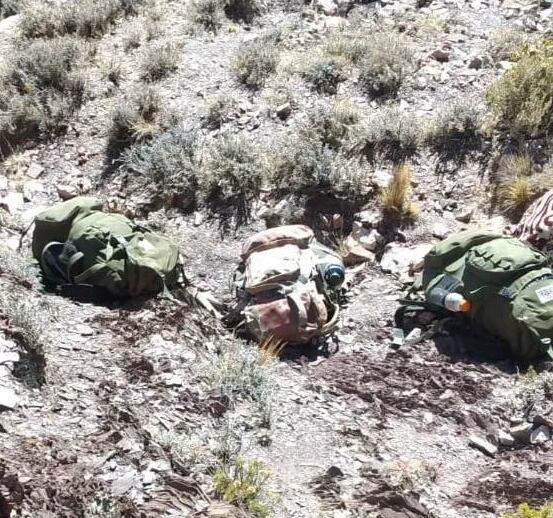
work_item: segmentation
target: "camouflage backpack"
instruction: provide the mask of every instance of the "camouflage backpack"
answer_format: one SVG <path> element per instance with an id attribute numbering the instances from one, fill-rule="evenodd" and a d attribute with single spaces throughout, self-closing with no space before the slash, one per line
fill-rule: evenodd
<path id="1" fill-rule="evenodd" d="M 337 327 L 339 308 L 335 301 L 334 293 L 344 279 L 344 266 L 340 257 L 330 249 L 315 241 L 313 231 L 304 225 L 290 225 L 270 229 L 257 233 L 244 243 L 241 254 L 242 262 L 234 277 L 235 294 L 239 300 L 247 331 L 259 340 L 274 337 L 288 343 L 306 343 L 317 337 L 329 334 Z"/>
<path id="2" fill-rule="evenodd" d="M 45 281 L 54 285 L 75 284 L 101 288 L 118 297 L 148 295 L 163 292 L 176 284 L 181 270 L 178 249 L 170 240 L 134 223 L 123 215 L 102 212 L 100 200 L 88 197 L 78 197 L 49 208 L 36 217 L 32 246 L 34 256 L 40 263 Z"/>

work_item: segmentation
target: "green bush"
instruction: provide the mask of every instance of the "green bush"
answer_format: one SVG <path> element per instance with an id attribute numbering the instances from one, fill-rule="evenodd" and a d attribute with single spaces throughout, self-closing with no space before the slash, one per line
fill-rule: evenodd
<path id="1" fill-rule="evenodd" d="M 181 208 L 188 208 L 194 205 L 198 186 L 198 178 L 200 166 L 197 151 L 200 146 L 198 132 L 192 128 L 179 126 L 154 138 L 150 141 L 131 148 L 124 156 L 124 164 L 126 169 L 139 179 L 140 183 L 152 190 L 162 201 L 165 206 L 177 206 Z"/>
<path id="2" fill-rule="evenodd" d="M 248 86 L 254 87 L 258 87 L 262 86 L 267 78 L 275 71 L 279 58 L 279 52 L 278 45 L 280 36 L 274 33 L 270 33 L 241 44 L 239 48 L 236 56 L 231 66 L 240 82 Z"/>
<path id="3" fill-rule="evenodd" d="M 518 61 L 497 80 L 489 88 L 486 95 L 487 102 L 498 123 L 505 126 L 512 134 L 520 136 L 534 136 L 551 131 L 553 124 L 553 40 L 547 40 L 520 50 L 518 54 Z"/>
<path id="4" fill-rule="evenodd" d="M 553 518 L 553 502 L 549 502 L 538 508 L 531 507 L 528 503 L 523 503 L 518 506 L 516 512 L 503 514 L 502 513 L 501 518 Z"/>
<path id="5" fill-rule="evenodd" d="M 259 518 L 266 518 L 273 512 L 268 502 L 269 499 L 266 486 L 270 477 L 266 468 L 260 461 L 252 461 L 248 463 L 242 459 L 237 459 L 233 465 L 219 468 L 214 472 L 213 479 L 214 485 L 216 490 L 226 502 L 237 505 L 249 511 Z"/>
<path id="6" fill-rule="evenodd" d="M 341 62 L 333 58 L 320 58 L 310 63 L 302 72 L 302 76 L 316 91 L 320 92 L 333 94 L 336 93 L 338 84 L 346 79 Z"/>
<path id="7" fill-rule="evenodd" d="M 117 17 L 123 14 L 134 14 L 141 0 L 72 0 L 65 2 L 37 1 L 31 3 L 23 9 L 20 28 L 24 36 L 28 38 L 39 38 L 44 37 L 48 38 L 70 34 L 88 38 L 101 36 L 110 29 Z"/>
<path id="8" fill-rule="evenodd" d="M 391 96 L 396 94 L 406 75 L 412 70 L 414 57 L 410 42 L 407 38 L 392 32 L 377 32 L 367 36 L 367 52 L 358 64 L 360 84 L 371 97 Z"/>
<path id="9" fill-rule="evenodd" d="M 249 208 L 252 202 L 259 196 L 265 177 L 265 166 L 262 159 L 262 154 L 256 146 L 253 141 L 241 136 L 223 135 L 204 148 L 204 155 L 202 176 L 199 180 L 203 201 L 215 207 L 223 206 L 236 208 L 239 214 L 245 217 L 249 214 Z"/>
<path id="10" fill-rule="evenodd" d="M 536 37 L 524 31 L 518 27 L 509 27 L 492 32 L 489 37 L 486 47 L 486 53 L 485 55 L 488 60 L 493 62 L 510 61 L 514 58 L 517 51 L 526 45 L 536 41 Z"/>

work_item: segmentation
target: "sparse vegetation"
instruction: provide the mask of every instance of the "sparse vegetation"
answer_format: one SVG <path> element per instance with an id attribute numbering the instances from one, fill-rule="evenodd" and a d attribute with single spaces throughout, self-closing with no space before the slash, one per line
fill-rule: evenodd
<path id="1" fill-rule="evenodd" d="M 378 32 L 368 36 L 367 51 L 358 65 L 360 83 L 369 96 L 374 97 L 392 96 L 396 94 L 405 77 L 413 69 L 413 54 L 409 40 L 398 34 L 391 32 Z"/>
<path id="2" fill-rule="evenodd" d="M 536 37 L 526 32 L 519 27 L 514 26 L 492 32 L 489 37 L 486 49 L 486 56 L 491 62 L 509 61 L 513 60 L 518 51 L 527 44 L 530 44 L 536 40 Z"/>
<path id="3" fill-rule="evenodd" d="M 271 514 L 272 510 L 269 501 L 269 496 L 267 492 L 267 483 L 270 476 L 268 471 L 264 465 L 258 461 L 247 462 L 242 459 L 237 459 L 233 465 L 227 466 L 223 466 L 217 469 L 213 476 L 213 480 L 216 490 L 226 502 L 236 505 L 249 511 L 259 518 L 266 518 Z"/>
<path id="4" fill-rule="evenodd" d="M 141 78 L 147 81 L 156 81 L 162 79 L 177 69 L 180 56 L 180 51 L 178 47 L 170 43 L 159 43 L 155 42 L 146 47 L 141 58 L 140 64 Z"/>
<path id="5" fill-rule="evenodd" d="M 473 141 L 477 138 L 482 124 L 482 112 L 478 105 L 472 100 L 466 99 L 457 99 L 448 104 L 441 110 L 427 133 L 427 140 L 430 145 L 440 147 L 454 143 L 465 146 L 468 142 Z"/>
<path id="6" fill-rule="evenodd" d="M 15 14 L 19 13 L 23 6 L 24 0 L 0 0 L 0 20 L 9 16 L 15 15 Z"/>
<path id="7" fill-rule="evenodd" d="M 97 495 L 84 512 L 84 518 L 123 518 L 118 505 L 112 497 L 105 495 Z"/>
<path id="8" fill-rule="evenodd" d="M 395 166 L 392 174 L 392 178 L 388 186 L 383 190 L 381 198 L 381 206 L 383 211 L 395 215 L 411 219 L 415 218 L 418 214 L 418 208 L 411 200 L 411 169 L 406 163 Z"/>
<path id="9" fill-rule="evenodd" d="M 224 4 L 223 0 L 194 0 L 191 5 L 189 15 L 192 22 L 193 23 L 202 27 L 206 30 L 216 33 L 221 28 L 224 18 Z"/>
<path id="10" fill-rule="evenodd" d="M 219 95 L 209 99 L 207 107 L 207 112 L 205 116 L 205 125 L 211 129 L 216 129 L 221 127 L 226 122 L 236 109 L 237 105 L 233 99 L 227 96 Z"/>
<path id="11" fill-rule="evenodd" d="M 280 33 L 276 32 L 270 32 L 255 39 L 241 44 L 237 54 L 231 66 L 240 82 L 251 87 L 258 87 L 262 86 L 268 77 L 275 71 L 279 57 L 279 52 L 278 45 L 280 38 Z"/>
<path id="12" fill-rule="evenodd" d="M 241 217 L 248 217 L 250 204 L 259 194 L 264 181 L 265 164 L 262 159 L 262 154 L 252 141 L 242 136 L 223 135 L 204 149 L 203 171 L 199 181 L 203 201 L 213 206 L 235 207 Z"/>
<path id="13" fill-rule="evenodd" d="M 357 64 L 366 56 L 369 51 L 369 46 L 370 42 L 368 36 L 368 27 L 361 30 L 352 30 L 344 25 L 331 33 L 326 40 L 324 47 L 325 52 L 331 56 L 343 58 L 352 63 Z"/>
<path id="14" fill-rule="evenodd" d="M 35 285 L 37 282 L 38 269 L 32 264 L 32 258 L 20 251 L 15 252 L 7 248 L 0 248 L 0 275 L 9 275 L 14 277 L 21 281 L 25 281 L 30 285 Z M 0 224 L 4 225 L 7 223 L 0 218 Z"/>
<path id="15" fill-rule="evenodd" d="M 403 111 L 396 107 L 384 107 L 376 110 L 371 113 L 357 133 L 356 138 L 357 146 L 372 162 L 378 154 L 396 160 L 400 160 L 411 155 L 416 152 L 420 144 L 424 131 L 423 121 L 417 116 L 407 111 Z"/>
<path id="16" fill-rule="evenodd" d="M 548 39 L 537 44 L 521 49 L 519 53 L 518 61 L 497 80 L 489 89 L 486 97 L 488 104 L 498 123 L 517 136 L 523 136 L 534 137 L 547 132 L 553 128 L 553 104 L 551 100 L 553 93 L 553 44 Z"/>
<path id="17" fill-rule="evenodd" d="M 23 10 L 20 28 L 24 36 L 28 38 L 51 38 L 71 34 L 87 38 L 102 36 L 112 25 L 116 18 L 124 14 L 135 14 L 141 0 L 76 0 L 69 2 L 50 2 L 38 1 L 32 2 Z"/>
<path id="18" fill-rule="evenodd" d="M 553 502 L 546 503 L 539 508 L 533 507 L 525 502 L 520 504 L 514 512 L 510 513 L 502 514 L 500 518 L 549 518 L 553 517 Z"/>
<path id="19" fill-rule="evenodd" d="M 522 177 L 530 177 L 535 171 L 535 167 L 531 158 L 528 153 L 518 153 L 520 154 L 509 155 L 502 158 L 499 164 L 498 171 L 498 177 L 505 180 Z"/>
<path id="20" fill-rule="evenodd" d="M 161 199 L 165 206 L 174 206 L 182 208 L 189 208 L 195 204 L 198 185 L 198 174 L 200 166 L 198 155 L 198 149 L 200 145 L 198 134 L 194 128 L 179 126 L 158 136 L 150 141 L 132 147 L 124 157 L 125 168 L 133 174 L 139 177 L 139 182 L 150 189 L 154 188 L 157 196 Z"/>

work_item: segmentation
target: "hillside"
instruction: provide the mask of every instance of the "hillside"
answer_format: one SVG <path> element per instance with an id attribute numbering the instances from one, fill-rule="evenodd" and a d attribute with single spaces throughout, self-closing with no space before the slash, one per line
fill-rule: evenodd
<path id="1" fill-rule="evenodd" d="M 491 518 L 513 513 L 521 502 L 538 509 L 553 498 L 553 376 L 549 363 L 515 363 L 498 344 L 449 322 L 440 334 L 411 345 L 393 346 L 394 312 L 413 280 L 413 267 L 437 240 L 464 228 L 504 229 L 517 221 L 532 201 L 552 187 L 553 9 L 549 0 L 264 0 L 0 0 L 0 518 L 182 517 L 375 518 Z M 197 305 L 156 298 L 97 304 L 80 302 L 46 291 L 40 283 L 28 232 L 19 248 L 19 239 L 41 209 L 81 194 L 98 195 L 108 207 L 174 239 L 185 256 L 185 272 L 195 286 L 231 304 L 230 279 L 239 261 L 242 242 L 254 232 L 277 224 L 304 223 L 314 228 L 319 238 L 345 255 L 349 265 L 339 330 L 319 348 L 287 348 L 280 358 L 243 339 Z"/>

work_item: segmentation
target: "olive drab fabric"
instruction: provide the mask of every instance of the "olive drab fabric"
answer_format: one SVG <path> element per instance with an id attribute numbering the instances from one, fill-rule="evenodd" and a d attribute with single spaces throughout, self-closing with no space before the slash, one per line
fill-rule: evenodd
<path id="1" fill-rule="evenodd" d="M 235 275 L 234 284 L 237 296 L 242 303 L 246 327 L 250 334 L 259 340 L 271 337 L 290 343 L 305 343 L 319 336 L 326 335 L 335 329 L 338 318 L 338 306 L 331 299 L 317 268 L 318 261 L 329 257 L 336 263 L 343 265 L 339 256 L 314 240 L 313 230 L 303 225 L 289 225 L 270 229 L 257 233 L 245 242 L 241 253 L 242 263 Z"/>
<path id="2" fill-rule="evenodd" d="M 59 277 L 49 279 L 50 268 L 47 258 L 47 253 L 58 246 L 63 249 L 60 255 L 65 255 L 63 265 L 65 282 L 79 285 L 91 285 L 105 289 L 113 295 L 120 297 L 144 295 L 149 295 L 161 292 L 175 285 L 178 279 L 180 269 L 178 248 L 168 239 L 136 224 L 121 214 L 107 213 L 100 211 L 101 205 L 92 203 L 90 198 L 76 198 L 55 206 L 39 215 L 33 238 L 33 251 L 39 258 L 45 278 L 56 284 L 60 282 Z M 48 222 L 48 227 L 38 223 L 39 220 Z M 48 231 L 43 234 L 43 228 Z"/>
<path id="3" fill-rule="evenodd" d="M 514 238 L 492 233 L 472 230 L 454 234 L 436 245 L 425 257 L 422 284 L 428 301 L 432 290 L 441 287 L 461 294 L 472 304 L 468 317 L 487 331 L 505 340 L 515 357 L 529 359 L 552 353 L 553 327 L 553 273 L 547 256 Z"/>

